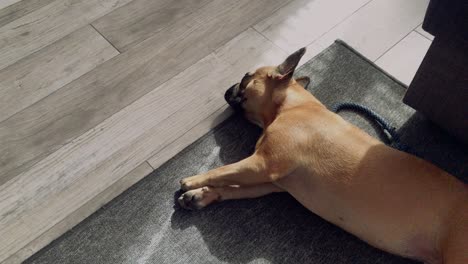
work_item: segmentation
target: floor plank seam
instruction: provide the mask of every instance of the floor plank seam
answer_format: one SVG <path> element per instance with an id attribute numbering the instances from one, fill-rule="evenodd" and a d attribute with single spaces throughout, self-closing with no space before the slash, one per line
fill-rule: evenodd
<path id="1" fill-rule="evenodd" d="M 287 52 L 289 51 L 285 50 L 278 45 L 273 41 L 259 31 L 253 26 L 249 27 L 261 36 L 266 40 L 268 41 L 266 42 L 270 42 L 273 45 L 286 53 L 289 53 Z"/>
<path id="2" fill-rule="evenodd" d="M 103 35 L 100 31 L 96 29 L 94 25 L 91 22 L 89 25 L 103 38 L 116 50 L 119 54 L 123 54 L 122 53 L 112 42 L 107 39 L 109 38 L 105 38 L 107 37 Z"/>
<path id="3" fill-rule="evenodd" d="M 310 42 L 305 45 L 306 47 L 311 45 L 318 41 L 324 36 L 340 25 L 353 16 L 362 9 L 375 0 L 370 0 L 358 8 L 353 12 L 347 16 L 345 17 L 332 27 L 318 36 L 317 38 Z"/>
<path id="4" fill-rule="evenodd" d="M 0 128 L 3 123 L 7 121 L 19 113 L 20 113 L 30 107 L 32 107 L 41 101 L 45 99 L 58 91 L 69 84 L 77 80 L 88 73 L 92 71 L 97 67 L 118 55 L 116 54 L 111 57 L 107 58 L 99 63 L 97 63 L 92 67 L 88 68 L 88 70 L 81 72 L 81 74 L 71 79 L 67 82 L 63 84 L 58 88 L 49 93 L 45 96 L 38 100 L 33 102 L 25 107 L 19 108 L 15 112 L 9 113 L 7 117 L 0 118 Z M 11 67 L 15 67 L 22 64 L 24 62 L 30 60 L 31 56 L 33 58 L 45 50 L 49 49 L 52 46 L 64 41 L 66 39 L 71 37 L 72 35 L 77 34 L 77 32 L 85 29 L 89 25 L 86 25 L 74 31 L 69 34 L 64 36 L 56 41 L 38 50 L 10 65 L 0 70 L 0 72 L 8 71 Z M 112 50 L 111 46 L 108 48 Z M 101 36 L 98 32 L 97 35 Z M 106 40 L 105 43 L 109 43 Z M 94 30 L 93 28 L 89 30 Z"/>
<path id="5" fill-rule="evenodd" d="M 416 30 L 412 30 L 421 36 L 432 42 L 433 40 L 429 38 L 425 35 L 421 33 L 417 30 L 415 29 Z"/>
<path id="6" fill-rule="evenodd" d="M 253 27 L 265 19 L 266 19 L 270 16 L 271 16 L 287 5 L 294 1 L 295 0 L 286 0 L 284 4 L 280 6 L 276 9 L 272 11 L 269 15 L 262 18 L 254 22 L 248 27 L 245 28 L 237 34 L 230 39 L 226 40 L 225 41 L 220 43 L 220 45 L 216 48 L 212 50 L 214 52 L 220 47 L 224 46 L 226 44 L 239 35 L 240 35 L 251 27 Z"/>
<path id="7" fill-rule="evenodd" d="M 395 47 L 397 45 L 410 34 L 418 28 L 420 24 L 419 24 L 414 28 L 412 29 L 399 40 L 396 42 L 390 47 L 386 50 L 379 56 L 374 60 L 373 59 L 374 64 L 376 62 L 382 57 Z"/>
<path id="8" fill-rule="evenodd" d="M 116 45 L 115 45 L 103 34 L 93 25 L 96 23 L 103 18 L 104 18 L 108 15 L 112 14 L 112 13 L 133 3 L 133 1 L 131 1 L 126 4 L 122 6 L 117 9 L 112 10 L 111 12 L 107 13 L 96 19 L 90 22 L 90 23 L 95 30 L 99 32 L 102 37 L 108 42 L 120 53 L 122 53 L 129 50 L 143 42 L 152 37 L 152 36 L 149 36 L 136 42 L 131 43 L 131 45 L 127 46 L 128 45 L 124 45 L 120 48 L 123 50 L 118 49 Z M 190 12 L 189 12 L 184 16 L 189 16 L 206 6 L 212 2 L 214 0 L 211 0 L 195 8 L 192 7 Z M 154 35 L 163 30 L 166 29 L 169 25 L 164 26 L 166 27 L 161 28 L 157 31 L 156 32 L 152 32 L 152 35 Z"/>
<path id="9" fill-rule="evenodd" d="M 147 161 L 149 160 L 145 160 L 144 163 L 146 163 L 154 172 L 155 168 Z"/>
<path id="10" fill-rule="evenodd" d="M 215 113 L 219 110 L 226 106 L 224 105 L 214 110 L 213 113 L 209 115 L 205 118 L 196 124 L 189 128 L 177 138 L 171 141 L 162 148 L 157 152 L 153 154 L 147 159 L 144 161 L 148 163 L 153 170 L 155 170 L 158 168 L 153 167 L 149 161 L 149 159 L 150 159 L 162 152 L 169 146 L 184 136 L 201 123 L 208 119 L 209 118 Z M 194 142 L 196 141 L 205 135 L 202 135 L 202 136 L 192 141 Z M 215 128 L 213 126 L 207 133 L 213 129 Z M 183 149 L 177 152 L 178 153 L 180 153 L 185 147 Z M 168 159 L 169 161 L 172 157 Z M 165 163 L 164 161 L 163 165 Z"/>
<path id="11" fill-rule="evenodd" d="M 2 27 L 14 21 L 31 13 L 41 8 L 50 4 L 50 2 L 35 9 L 34 8 L 29 10 L 26 12 L 20 13 L 20 15 L 19 16 L 15 16 L 18 11 L 17 9 L 15 12 L 15 5 L 20 5 L 20 2 L 22 1 L 19 1 L 7 6 L 0 9 L 0 12 L 4 12 L 5 14 L 9 14 L 9 15 L 5 15 L 6 19 L 7 22 L 0 22 L 0 27 Z M 7 9 L 13 9 L 15 13 L 11 14 L 9 13 L 11 12 Z M 10 19 L 8 18 L 13 17 L 13 19 Z M 2 20 L 1 18 L 0 21 Z"/>
<path id="12" fill-rule="evenodd" d="M 2 37 L 5 36 L 7 41 L 0 46 L 0 68 L 3 69 L 17 61 L 36 52 L 81 28 L 88 25 L 92 21 L 109 13 L 123 5 L 128 0 L 74 1 L 72 5 L 66 1 L 57 1 L 55 0 L 13 20 L 1 27 L 2 31 Z M 26 27 L 27 30 L 23 32 L 23 36 L 18 34 Z M 28 2 L 22 1 L 17 3 Z M 5 32 L 13 32 L 12 34 Z M 29 40 L 27 44 L 25 40 Z M 40 32 L 41 34 L 35 35 Z"/>

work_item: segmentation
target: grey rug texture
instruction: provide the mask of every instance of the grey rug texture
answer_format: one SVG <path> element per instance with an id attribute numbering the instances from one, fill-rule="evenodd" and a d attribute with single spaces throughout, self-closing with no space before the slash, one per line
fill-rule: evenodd
<path id="1" fill-rule="evenodd" d="M 381 251 L 370 246 L 307 210 L 286 193 L 274 194 L 257 199 L 230 201 L 212 205 L 200 211 L 186 211 L 175 205 L 180 179 L 226 164 L 240 160 L 250 154 L 261 131 L 239 116 L 234 115 L 145 178 L 58 239 L 30 258 L 26 263 L 243 263 L 416 263 Z M 466 181 L 468 180 L 468 155 L 466 147 L 426 119 L 402 103 L 405 87 L 379 69 L 341 41 L 337 41 L 327 49 L 304 65 L 296 72 L 297 76 L 309 76 L 312 80 L 308 90 L 329 107 L 341 102 L 356 102 L 368 106 L 383 116 L 398 129 L 402 142 L 410 147 L 411 151 Z M 370 122 L 355 113 L 344 111 L 340 115 L 377 137 L 381 137 Z"/>

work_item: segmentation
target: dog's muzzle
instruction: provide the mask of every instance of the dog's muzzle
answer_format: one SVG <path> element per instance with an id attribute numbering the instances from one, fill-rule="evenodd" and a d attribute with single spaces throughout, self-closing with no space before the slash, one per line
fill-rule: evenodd
<path id="1" fill-rule="evenodd" d="M 235 84 L 228 89 L 225 94 L 224 97 L 228 104 L 236 111 L 241 111 L 242 109 L 241 105 L 243 100 L 243 99 L 239 92 L 239 83 Z"/>

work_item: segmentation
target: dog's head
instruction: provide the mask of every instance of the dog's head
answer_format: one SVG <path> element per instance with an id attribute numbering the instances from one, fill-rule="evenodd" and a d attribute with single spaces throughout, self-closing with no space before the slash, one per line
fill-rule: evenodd
<path id="1" fill-rule="evenodd" d="M 286 96 L 286 90 L 290 87 L 299 85 L 305 88 L 311 80 L 307 77 L 303 77 L 294 79 L 293 74 L 301 58 L 307 49 L 302 48 L 288 56 L 284 62 L 277 66 L 269 66 L 261 67 L 252 72 L 246 73 L 240 83 L 235 84 L 226 91 L 225 95 L 225 99 L 234 110 L 243 112 L 248 120 L 264 128 L 265 120 L 268 120 L 270 116 L 276 112 L 279 106 L 281 106 Z"/>

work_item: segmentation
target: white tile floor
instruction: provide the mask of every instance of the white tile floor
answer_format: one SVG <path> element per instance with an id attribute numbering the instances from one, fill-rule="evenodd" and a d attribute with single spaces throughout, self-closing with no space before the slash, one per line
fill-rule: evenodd
<path id="1" fill-rule="evenodd" d="M 376 64 L 395 77 L 399 80 L 408 85 L 410 84 L 430 45 L 431 41 L 416 31 L 412 31 L 403 39 L 399 42 L 376 61 Z"/>

